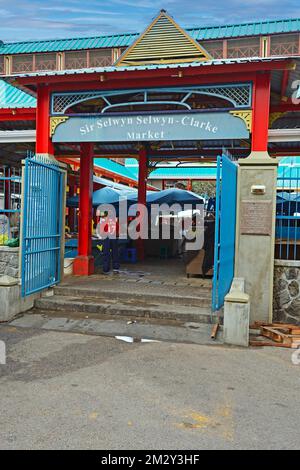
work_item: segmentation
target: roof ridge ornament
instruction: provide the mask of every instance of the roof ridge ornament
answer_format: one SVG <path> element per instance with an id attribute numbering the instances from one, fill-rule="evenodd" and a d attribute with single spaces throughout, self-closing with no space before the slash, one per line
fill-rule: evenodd
<path id="1" fill-rule="evenodd" d="M 170 63 L 174 64 L 179 63 L 188 63 L 211 60 L 211 57 L 205 49 L 182 28 L 181 28 L 165 10 L 161 10 L 148 27 L 134 42 L 131 46 L 130 45 L 116 62 L 114 66 L 126 66 L 149 65 L 163 64 Z"/>

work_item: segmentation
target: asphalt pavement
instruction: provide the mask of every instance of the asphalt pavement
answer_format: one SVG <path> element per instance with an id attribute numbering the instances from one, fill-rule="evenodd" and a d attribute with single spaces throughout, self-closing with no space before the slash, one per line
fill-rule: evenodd
<path id="1" fill-rule="evenodd" d="M 300 393 L 300 366 L 292 363 L 290 350 L 277 348 L 243 349 L 230 347 L 163 342 L 143 343 L 126 343 L 114 338 L 0 325 L 0 340 L 5 341 L 7 352 L 7 364 L 0 367 L 0 449 L 175 449 L 300 449 Z"/>

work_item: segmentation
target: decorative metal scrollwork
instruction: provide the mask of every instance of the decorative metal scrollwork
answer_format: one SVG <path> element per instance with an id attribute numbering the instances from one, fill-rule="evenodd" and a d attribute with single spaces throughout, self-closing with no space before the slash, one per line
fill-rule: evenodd
<path id="1" fill-rule="evenodd" d="M 231 114 L 241 119 L 245 122 L 247 130 L 250 132 L 251 132 L 252 128 L 252 110 L 238 110 L 236 111 L 230 111 L 230 115 Z"/>
<path id="2" fill-rule="evenodd" d="M 102 99 L 104 103 L 100 112 L 102 114 L 113 109 L 128 106 L 135 106 L 148 105 L 163 104 L 167 105 L 171 104 L 177 106 L 183 110 L 193 110 L 193 104 L 188 101 L 191 96 L 200 95 L 212 96 L 229 101 L 234 108 L 242 108 L 251 107 L 252 91 L 252 87 L 251 83 L 242 83 L 240 84 L 216 85 L 207 86 L 170 88 L 152 89 L 140 89 L 116 91 L 92 91 L 72 93 L 73 92 L 63 93 L 53 93 L 52 97 L 51 112 L 52 115 L 60 115 L 66 113 L 68 109 L 77 104 L 89 101 L 95 99 Z M 135 94 L 135 100 L 132 101 L 132 94 Z M 153 99 L 153 93 L 155 93 L 155 99 Z"/>
<path id="3" fill-rule="evenodd" d="M 58 125 L 68 120 L 68 117 L 66 116 L 62 116 L 58 117 L 51 117 L 50 120 L 50 137 L 52 137 L 53 136 Z"/>

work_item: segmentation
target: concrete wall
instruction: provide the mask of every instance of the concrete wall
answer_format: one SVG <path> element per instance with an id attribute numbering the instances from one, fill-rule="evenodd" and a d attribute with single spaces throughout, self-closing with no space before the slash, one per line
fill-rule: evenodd
<path id="1" fill-rule="evenodd" d="M 273 321 L 280 321 L 297 324 L 300 324 L 300 261 L 295 261 L 275 260 L 274 279 L 274 292 L 273 315 Z"/>
<path id="2" fill-rule="evenodd" d="M 12 277 L 16 279 L 18 279 L 19 275 L 19 248 L 11 248 L 4 246 L 0 246 L 0 276 L 6 275 Z"/>
<path id="3" fill-rule="evenodd" d="M 40 293 L 34 294 L 24 298 L 21 297 L 21 286 L 19 285 L 17 280 L 15 280 L 16 284 L 6 285 L 1 285 L 2 281 L 0 277 L 0 322 L 6 322 L 10 321 L 17 315 L 33 308 L 35 299 L 40 297 Z"/>

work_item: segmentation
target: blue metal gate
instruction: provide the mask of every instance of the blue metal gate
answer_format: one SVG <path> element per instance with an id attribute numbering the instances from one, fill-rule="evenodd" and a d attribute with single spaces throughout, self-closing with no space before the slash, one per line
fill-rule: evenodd
<path id="1" fill-rule="evenodd" d="M 34 156 L 26 158 L 24 167 L 23 214 L 21 247 L 22 251 L 21 277 L 22 281 L 22 297 L 27 296 L 59 282 L 61 274 L 61 239 L 63 232 L 62 216 L 64 196 L 64 171 L 60 168 L 58 163 L 44 156 Z"/>
<path id="2" fill-rule="evenodd" d="M 227 156 L 218 157 L 217 164 L 216 210 L 215 244 L 214 267 L 212 298 L 212 312 L 217 311 L 223 307 L 225 295 L 229 292 L 234 275 L 235 247 L 236 219 L 237 178 L 237 171 L 238 167 L 236 163 L 230 160 Z"/>

